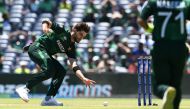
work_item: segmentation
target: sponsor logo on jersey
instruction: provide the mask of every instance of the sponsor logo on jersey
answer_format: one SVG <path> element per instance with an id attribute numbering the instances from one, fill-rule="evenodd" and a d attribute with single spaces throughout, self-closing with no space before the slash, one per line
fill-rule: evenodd
<path id="1" fill-rule="evenodd" d="M 174 9 L 178 9 L 185 8 L 185 2 L 183 1 L 171 1 L 161 0 L 157 0 L 157 4 L 156 2 L 157 6 L 157 7 L 162 8 Z"/>
<path id="2" fill-rule="evenodd" d="M 58 40 L 56 41 L 58 46 L 61 51 L 61 52 L 65 52 L 64 46 L 62 45 L 60 40 Z"/>

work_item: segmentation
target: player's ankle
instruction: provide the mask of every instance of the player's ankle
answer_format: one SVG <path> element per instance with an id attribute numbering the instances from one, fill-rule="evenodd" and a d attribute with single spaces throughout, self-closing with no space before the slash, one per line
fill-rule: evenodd
<path id="1" fill-rule="evenodd" d="M 49 97 L 49 95 L 45 97 L 46 102 L 47 101 L 52 98 L 54 97 L 50 95 Z"/>

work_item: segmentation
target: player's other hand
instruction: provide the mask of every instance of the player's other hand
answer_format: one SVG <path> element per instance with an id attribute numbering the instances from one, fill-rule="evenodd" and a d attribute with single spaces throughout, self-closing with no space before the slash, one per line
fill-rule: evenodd
<path id="1" fill-rule="evenodd" d="M 154 27 L 153 23 L 148 23 L 148 27 L 145 31 L 148 33 L 152 33 L 154 28 Z"/>
<path id="2" fill-rule="evenodd" d="M 86 87 L 89 87 L 90 88 L 91 84 L 93 87 L 96 82 L 93 80 L 87 79 L 89 78 L 84 78 L 83 81 L 85 83 Z"/>

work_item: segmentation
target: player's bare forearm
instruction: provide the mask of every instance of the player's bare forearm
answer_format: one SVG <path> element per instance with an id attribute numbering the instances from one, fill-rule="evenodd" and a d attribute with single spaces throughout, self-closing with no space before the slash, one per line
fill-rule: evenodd
<path id="1" fill-rule="evenodd" d="M 81 81 L 84 81 L 85 78 L 81 71 L 82 70 L 78 70 L 74 73 L 76 73 L 77 77 L 81 79 Z"/>
<path id="2" fill-rule="evenodd" d="M 77 66 L 78 66 L 75 60 L 76 59 L 70 58 L 69 59 L 69 64 L 71 69 L 72 69 Z M 81 71 L 82 70 L 76 70 L 76 72 L 75 72 L 77 76 L 78 77 L 83 81 L 85 77 L 84 76 Z"/>
<path id="3" fill-rule="evenodd" d="M 81 79 L 81 80 L 86 86 L 90 87 L 92 85 L 93 87 L 96 82 L 93 80 L 86 78 L 81 71 L 82 70 L 78 70 L 74 73 L 76 73 L 77 77 Z"/>
<path id="4" fill-rule="evenodd" d="M 72 68 L 75 73 L 77 77 L 81 79 L 81 82 L 82 80 L 84 84 L 87 84 L 85 85 L 90 87 L 90 85 L 94 85 L 96 82 L 85 77 L 80 69 L 77 64 L 75 60 L 76 59 L 70 58 L 69 57 L 69 62 L 70 68 Z"/>

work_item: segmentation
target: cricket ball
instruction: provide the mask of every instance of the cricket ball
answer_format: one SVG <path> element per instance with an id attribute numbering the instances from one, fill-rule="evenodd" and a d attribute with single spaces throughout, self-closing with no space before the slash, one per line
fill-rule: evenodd
<path id="1" fill-rule="evenodd" d="M 108 102 L 106 100 L 104 103 L 103 101 L 103 106 L 108 106 Z"/>

